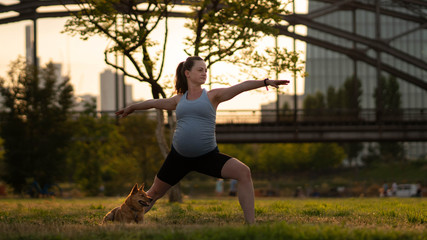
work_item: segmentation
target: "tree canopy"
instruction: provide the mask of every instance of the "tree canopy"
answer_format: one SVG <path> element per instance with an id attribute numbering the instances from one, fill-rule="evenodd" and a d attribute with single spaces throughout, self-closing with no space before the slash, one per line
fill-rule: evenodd
<path id="1" fill-rule="evenodd" d="M 43 184 L 52 183 L 59 180 L 64 176 L 65 154 L 64 149 L 72 137 L 68 126 L 69 112 L 72 106 L 73 90 L 68 78 L 57 76 L 54 63 L 49 63 L 39 71 L 32 66 L 27 66 L 23 58 L 12 62 L 7 79 L 0 79 L 0 92 L 4 99 L 3 121 L 1 123 L 1 134 L 4 140 L 5 156 L 5 179 L 19 192 L 30 178 Z"/>

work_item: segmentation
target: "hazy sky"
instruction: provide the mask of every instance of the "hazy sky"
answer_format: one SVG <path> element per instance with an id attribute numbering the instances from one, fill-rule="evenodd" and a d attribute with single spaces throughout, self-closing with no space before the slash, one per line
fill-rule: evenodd
<path id="1" fill-rule="evenodd" d="M 108 67 L 104 61 L 104 50 L 110 44 L 107 40 L 100 37 L 92 37 L 86 41 L 81 40 L 78 36 L 73 37 L 67 34 L 60 34 L 67 18 L 49 18 L 47 19 L 39 19 L 37 23 L 38 33 L 37 37 L 40 62 L 43 66 L 51 60 L 63 64 L 62 72 L 65 76 L 69 71 L 76 95 L 88 94 L 99 95 L 100 90 L 99 83 L 99 74 Z M 0 25 L 0 77 L 6 77 L 10 62 L 16 60 L 18 56 L 25 56 L 25 25 L 32 25 L 32 21 L 22 21 L 20 22 Z M 163 77 L 172 77 L 179 62 L 184 60 L 187 56 L 184 52 L 184 37 L 190 35 L 189 30 L 184 27 L 185 19 L 169 18 L 169 34 L 166 59 Z M 221 104 L 220 109 L 259 109 L 261 104 L 276 100 L 275 91 L 256 91 L 244 93 L 226 103 Z M 227 81 L 233 84 L 243 80 L 236 68 L 222 64 L 213 65 L 212 76 L 219 75 L 228 77 Z M 126 82 L 133 85 L 133 93 L 134 99 L 151 99 L 151 93 L 148 85 L 139 82 L 130 78 L 126 78 Z M 279 47 L 290 46 L 292 40 L 284 37 L 279 37 Z M 293 85 L 288 85 L 282 89 L 287 93 L 293 93 Z M 160 39 L 163 33 L 161 26 L 158 32 L 155 32 L 153 37 Z M 297 85 L 299 93 L 304 90 L 301 79 Z M 274 42 L 270 39 L 264 39 L 263 43 L 273 46 Z M 305 44 L 298 43 L 297 49 L 305 51 Z M 306 5 L 300 5 L 301 11 L 306 10 Z M 304 4 L 305 0 L 297 3 Z M 260 80 L 267 76 L 260 76 Z M 287 75 L 280 78 L 289 78 Z"/>

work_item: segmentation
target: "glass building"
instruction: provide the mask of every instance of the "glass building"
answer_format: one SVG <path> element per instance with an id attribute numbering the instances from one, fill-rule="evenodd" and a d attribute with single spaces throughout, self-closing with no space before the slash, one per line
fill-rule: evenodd
<path id="1" fill-rule="evenodd" d="M 374 92 L 377 85 L 377 68 L 361 61 L 356 62 L 345 55 L 310 44 L 307 44 L 306 72 L 310 75 L 305 78 L 305 94 L 313 94 L 319 91 L 325 94 L 329 86 L 341 87 L 346 79 L 352 76 L 356 73 L 362 84 L 362 95 L 361 104 L 363 109 L 375 109 L 375 103 Z M 427 62 L 427 28 L 418 28 L 420 23 L 405 20 L 380 14 L 380 39 L 385 40 L 390 40 L 389 45 L 413 57 Z M 371 39 L 376 39 L 376 12 L 358 9 L 354 10 L 347 9 L 333 12 L 315 18 L 314 21 Z M 397 77 L 400 88 L 403 109 L 427 109 L 427 91 Z M 367 55 L 376 60 L 377 55 L 375 51 L 362 44 L 355 45 L 352 41 L 337 37 L 327 33 L 308 27 L 307 35 L 335 44 L 349 48 L 355 47 L 366 51 Z M 380 53 L 382 62 L 419 79 L 427 82 L 427 71 L 385 53 Z M 382 10 L 389 10 L 413 16 L 427 15 L 422 10 L 406 8 L 399 5 L 399 1 L 385 0 L 379 2 Z M 407 158 L 413 158 L 425 157 L 427 152 L 427 143 L 405 143 Z M 309 0 L 309 13 L 330 5 L 321 1 L 315 1 Z M 358 2 L 366 4 L 375 4 L 376 0 L 359 0 Z M 382 71 L 381 76 L 390 77 L 389 73 Z"/>

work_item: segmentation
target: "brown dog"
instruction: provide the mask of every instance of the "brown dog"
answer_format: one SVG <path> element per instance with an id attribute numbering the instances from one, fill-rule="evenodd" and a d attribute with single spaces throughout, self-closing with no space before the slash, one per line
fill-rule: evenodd
<path id="1" fill-rule="evenodd" d="M 144 207 L 148 207 L 153 200 L 145 193 L 143 189 L 143 184 L 138 190 L 138 186 L 139 185 L 135 184 L 132 190 L 126 199 L 124 203 L 120 206 L 115 208 L 105 215 L 102 222 L 103 224 L 109 221 L 115 221 L 123 223 L 133 223 L 131 222 L 141 223 L 143 222 L 144 214 Z"/>

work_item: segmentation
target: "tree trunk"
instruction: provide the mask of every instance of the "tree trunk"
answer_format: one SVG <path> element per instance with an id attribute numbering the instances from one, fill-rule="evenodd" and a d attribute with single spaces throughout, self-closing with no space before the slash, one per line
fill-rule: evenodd
<path id="1" fill-rule="evenodd" d="M 157 112 L 157 119 L 156 136 L 159 147 L 164 160 L 166 158 L 170 150 L 166 141 L 164 133 L 164 114 L 163 110 L 158 109 Z M 182 194 L 179 182 L 169 190 L 169 202 L 182 202 Z M 174 121 L 173 116 L 171 111 L 169 111 L 168 114 L 168 123 L 170 127 L 171 131 L 171 136 L 173 135 L 174 125 Z"/>
<path id="2" fill-rule="evenodd" d="M 166 158 L 169 152 L 169 148 L 164 135 L 164 114 L 163 110 L 157 109 L 157 124 L 155 133 L 158 144 L 163 158 L 164 159 Z"/>
<path id="3" fill-rule="evenodd" d="M 177 202 L 181 203 L 182 201 L 182 194 L 180 186 L 180 184 L 179 182 L 169 190 L 169 202 Z"/>

